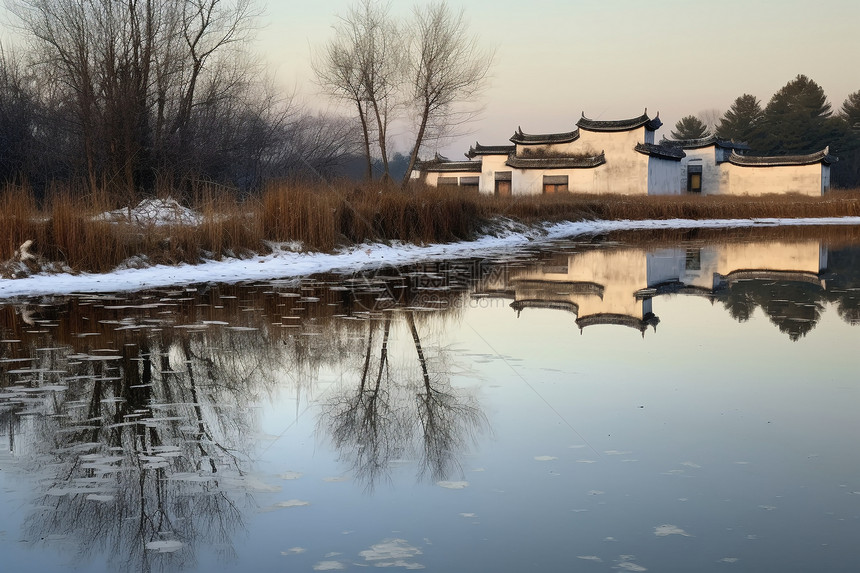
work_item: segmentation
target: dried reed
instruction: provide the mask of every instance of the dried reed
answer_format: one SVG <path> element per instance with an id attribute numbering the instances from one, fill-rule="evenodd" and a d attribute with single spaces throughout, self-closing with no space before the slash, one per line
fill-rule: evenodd
<path id="1" fill-rule="evenodd" d="M 440 242 L 471 238 L 493 218 L 506 217 L 529 223 L 544 221 L 612 219 L 690 219 L 778 217 L 782 218 L 860 216 L 860 192 L 832 192 L 820 199 L 790 195 L 751 197 L 676 196 L 660 197 L 605 195 L 563 195 L 497 198 L 459 190 L 415 186 L 405 191 L 377 184 L 338 183 L 324 186 L 272 181 L 258 197 L 240 201 L 230 190 L 204 184 L 192 188 L 190 206 L 202 216 L 200 224 L 142 224 L 138 222 L 109 222 L 97 216 L 117 206 L 105 193 L 88 194 L 68 186 L 51 189 L 47 203 L 40 209 L 26 188 L 8 186 L 0 191 L 0 261 L 10 259 L 25 240 L 34 239 L 33 251 L 46 260 L 63 263 L 78 271 L 105 272 L 135 257 L 153 263 L 196 263 L 204 259 L 268 252 L 270 242 L 298 241 L 307 249 L 328 251 L 342 245 L 395 240 L 419 243 Z"/>

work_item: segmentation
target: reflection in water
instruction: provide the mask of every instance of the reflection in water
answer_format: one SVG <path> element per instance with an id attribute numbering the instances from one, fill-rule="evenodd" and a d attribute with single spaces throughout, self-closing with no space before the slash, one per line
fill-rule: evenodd
<path id="1" fill-rule="evenodd" d="M 645 333 L 649 327 L 656 328 L 660 318 L 654 314 L 654 299 L 661 295 L 695 295 L 719 302 L 740 322 L 747 321 L 758 307 L 790 340 L 797 340 L 812 330 L 820 319 L 826 300 L 835 301 L 841 317 L 850 322 L 856 322 L 858 303 L 854 286 L 860 284 L 853 265 L 856 249 L 827 250 L 818 239 L 761 243 L 752 242 L 708 244 L 695 243 L 682 247 L 662 248 L 600 247 L 556 253 L 533 264 L 506 267 L 503 272 L 490 273 L 477 288 L 485 295 L 512 298 L 511 307 L 519 314 L 526 308 L 545 308 L 566 310 L 576 315 L 576 323 L 580 328 L 600 324 L 625 325 Z"/>
<path id="2" fill-rule="evenodd" d="M 418 454 L 418 478 L 426 476 L 435 481 L 444 480 L 462 472 L 457 458 L 487 426 L 486 419 L 474 396 L 452 386 L 444 348 L 434 347 L 435 356 L 426 356 L 413 310 L 401 311 L 385 312 L 382 317 L 367 320 L 366 347 L 360 367 L 354 369 L 360 374 L 357 384 L 349 379 L 341 390 L 325 401 L 319 421 L 320 427 L 329 434 L 342 462 L 351 470 L 352 475 L 370 491 L 380 479 L 387 480 L 393 461 Z M 401 320 L 408 328 L 414 352 L 400 364 L 392 364 L 389 345 L 392 322 Z M 378 329 L 382 330 L 378 350 L 373 338 Z"/>
<path id="3" fill-rule="evenodd" d="M 256 492 L 273 489 L 252 476 L 259 424 L 254 406 L 283 390 L 309 393 L 325 371 L 342 382 L 319 399 L 318 431 L 330 439 L 345 470 L 368 491 L 390 478 L 398 462 L 414 460 L 418 480 L 442 481 L 461 476 L 460 458 L 490 426 L 475 395 L 453 384 L 458 368 L 450 351 L 433 334 L 456 325 L 461 309 L 479 296 L 507 297 L 517 315 L 538 307 L 572 312 L 580 329 L 599 324 L 625 325 L 646 334 L 660 323 L 653 310 L 661 296 L 699 295 L 719 304 L 738 321 L 748 321 L 758 309 L 793 341 L 805 336 L 818 324 L 829 303 L 847 323 L 860 324 L 860 248 L 824 246 L 821 241 L 804 239 L 765 243 L 692 241 L 649 248 L 564 246 L 551 253 L 513 257 L 501 263 L 470 261 L 384 270 L 348 278 L 328 276 L 289 282 L 235 287 L 204 286 L 115 296 L 83 296 L 36 300 L 0 307 L 0 433 L 23 475 L 31 475 L 37 497 L 28 510 L 24 539 L 64 545 L 83 562 L 107 554 L 112 567 L 144 571 L 193 567 L 205 546 L 227 560 L 235 556 L 234 540 L 243 530 Z"/>
<path id="4" fill-rule="evenodd" d="M 455 310 L 464 289 L 434 272 L 414 270 L 420 289 L 406 285 L 403 277 L 358 277 L 345 285 L 310 280 L 282 288 L 201 288 L 113 297 L 78 297 L 3 307 L 0 337 L 0 430 L 23 472 L 38 476 L 37 496 L 26 522 L 26 538 L 69 547 L 83 563 L 101 553 L 109 557 L 113 567 L 134 570 L 182 569 L 194 566 L 201 545 L 216 550 L 222 561 L 234 558 L 233 537 L 242 529 L 245 512 L 254 506 L 251 494 L 272 489 L 250 476 L 258 426 L 253 405 L 277 387 L 279 378 L 290 380 L 297 390 L 313 384 L 322 368 L 347 362 L 361 348 L 355 331 L 367 324 L 366 359 L 356 394 L 332 420 L 333 440 L 362 446 L 351 468 L 368 486 L 405 447 L 414 427 L 422 426 L 427 462 L 434 478 L 443 478 L 454 465 L 466 433 L 482 418 L 474 400 L 455 391 L 423 349 L 413 311 L 385 315 L 378 364 L 370 365 L 378 322 L 375 307 L 421 308 L 422 315 Z M 418 356 L 413 368 L 391 365 L 389 341 L 393 316 L 406 317 Z"/>
<path id="5" fill-rule="evenodd" d="M 257 392 L 259 369 L 266 365 L 265 346 L 249 357 L 247 351 L 256 347 L 247 337 L 230 333 L 217 337 L 202 332 L 176 336 L 165 329 L 128 338 L 118 349 L 89 348 L 88 353 L 61 348 L 33 349 L 36 359 L 25 369 L 9 372 L 18 380 L 6 388 L 6 409 L 21 425 L 9 431 L 9 444 L 26 471 L 39 476 L 40 496 L 27 520 L 27 539 L 58 540 L 75 548 L 82 560 L 101 552 L 119 561 L 115 565 L 134 570 L 185 567 L 194 563 L 195 547 L 201 543 L 214 548 L 225 558 L 233 556 L 232 536 L 242 525 L 243 491 L 249 491 L 246 474 L 253 415 L 244 405 Z"/>

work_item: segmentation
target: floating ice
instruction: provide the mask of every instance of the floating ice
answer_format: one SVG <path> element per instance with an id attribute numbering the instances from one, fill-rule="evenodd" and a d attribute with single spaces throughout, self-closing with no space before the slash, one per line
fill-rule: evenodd
<path id="1" fill-rule="evenodd" d="M 593 561 L 597 562 L 601 562 L 603 561 L 600 557 L 592 555 L 587 555 L 585 556 L 577 556 L 578 559 Z"/>
<path id="2" fill-rule="evenodd" d="M 146 544 L 146 549 L 157 551 L 160 553 L 169 553 L 177 551 L 185 545 L 181 542 L 176 540 L 160 540 L 158 541 L 151 541 Z"/>
<path id="3" fill-rule="evenodd" d="M 311 502 L 295 499 L 279 502 L 274 505 L 274 507 L 279 508 L 287 508 L 305 506 L 309 506 Z"/>
<path id="4" fill-rule="evenodd" d="M 550 461 L 557 460 L 558 458 L 554 456 L 546 455 L 542 455 L 540 456 L 536 456 L 533 458 L 537 461 Z"/>
<path id="5" fill-rule="evenodd" d="M 686 532 L 682 529 L 674 525 L 669 524 L 666 524 L 655 527 L 654 534 L 659 537 L 667 536 L 672 535 L 679 535 L 688 537 L 692 536 Z"/>
<path id="6" fill-rule="evenodd" d="M 317 571 L 339 570 L 343 570 L 346 568 L 344 564 L 338 561 L 323 561 L 316 563 L 312 568 Z"/>
<path id="7" fill-rule="evenodd" d="M 280 555 L 293 555 L 300 554 L 306 552 L 306 549 L 301 547 L 292 547 L 286 551 L 282 551 Z"/>
<path id="8" fill-rule="evenodd" d="M 463 489 L 469 486 L 469 482 L 465 481 L 440 481 L 436 483 L 438 486 L 449 489 Z"/>
<path id="9" fill-rule="evenodd" d="M 720 559 L 716 562 L 729 563 L 734 563 L 738 561 L 738 558 L 730 557 L 727 557 Z"/>
<path id="10" fill-rule="evenodd" d="M 422 554 L 421 549 L 411 546 L 406 540 L 400 539 L 384 539 L 381 543 L 374 545 L 369 549 L 360 552 L 359 555 L 367 561 L 374 562 L 375 567 L 403 567 L 411 570 L 424 568 L 424 566 L 418 563 L 406 561 Z"/>

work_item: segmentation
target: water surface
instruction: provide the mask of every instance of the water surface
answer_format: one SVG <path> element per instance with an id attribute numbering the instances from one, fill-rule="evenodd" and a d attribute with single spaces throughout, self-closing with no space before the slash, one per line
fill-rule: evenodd
<path id="1" fill-rule="evenodd" d="M 860 524 L 860 460 L 857 453 L 860 296 L 860 245 L 804 234 L 592 238 L 494 257 L 255 284 L 213 284 L 112 295 L 82 295 L 9 301 L 0 307 L 0 505 L 0 545 L 10 570 L 73 571 L 282 571 L 355 570 L 364 566 L 443 571 L 667 571 L 856 570 Z"/>

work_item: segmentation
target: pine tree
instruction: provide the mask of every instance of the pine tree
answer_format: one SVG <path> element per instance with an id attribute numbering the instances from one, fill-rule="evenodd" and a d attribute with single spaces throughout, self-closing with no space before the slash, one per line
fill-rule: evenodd
<path id="1" fill-rule="evenodd" d="M 774 94 L 764 111 L 764 124 L 766 134 L 761 143 L 761 151 L 767 154 L 787 154 L 806 153 L 819 150 L 832 143 L 834 123 L 828 120 L 832 114 L 831 107 L 827 101 L 823 89 L 816 83 L 804 75 L 799 75 Z"/>
<path id="2" fill-rule="evenodd" d="M 754 95 L 744 94 L 737 98 L 722 118 L 716 130 L 717 138 L 753 144 L 760 138 L 762 121 L 764 113 L 759 101 Z"/>
<path id="3" fill-rule="evenodd" d="M 860 91 L 856 91 L 848 96 L 844 102 L 841 109 L 841 117 L 847 122 L 850 127 L 860 129 Z"/>
<path id="4" fill-rule="evenodd" d="M 708 128 L 700 119 L 692 115 L 684 117 L 676 123 L 675 128 L 671 133 L 672 138 L 677 140 L 700 139 L 710 135 Z"/>

